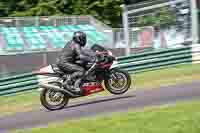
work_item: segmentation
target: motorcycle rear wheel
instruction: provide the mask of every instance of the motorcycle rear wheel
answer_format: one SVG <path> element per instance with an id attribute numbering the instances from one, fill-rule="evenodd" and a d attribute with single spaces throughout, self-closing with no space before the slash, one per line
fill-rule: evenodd
<path id="1" fill-rule="evenodd" d="M 116 69 L 112 69 L 110 73 L 110 77 L 106 80 L 105 80 L 104 84 L 105 82 L 105 86 L 107 89 L 111 94 L 120 95 L 126 93 L 129 89 L 131 85 L 131 78 L 128 72 L 124 70 Z M 113 79 L 115 78 L 111 75 L 114 75 L 116 79 Z"/>
<path id="2" fill-rule="evenodd" d="M 41 91 L 40 96 L 40 100 L 42 105 L 47 109 L 51 111 L 58 110 L 60 110 L 64 108 L 68 103 L 69 99 L 68 95 L 63 93 L 64 92 L 53 91 L 55 90 L 45 89 L 45 88 Z M 51 104 L 55 102 L 61 98 L 62 96 L 62 98 L 58 104 Z M 51 83 L 54 85 L 61 86 L 57 83 Z M 58 95 L 57 98 L 54 96 Z M 50 101 L 47 100 L 49 97 Z M 51 101 L 52 103 L 50 103 Z"/>

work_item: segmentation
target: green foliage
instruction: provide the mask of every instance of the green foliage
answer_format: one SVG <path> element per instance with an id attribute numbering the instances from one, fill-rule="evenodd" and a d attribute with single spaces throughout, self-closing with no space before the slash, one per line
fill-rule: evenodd
<path id="1" fill-rule="evenodd" d="M 16 3 L 20 0 L 0 0 L 0 17 L 7 16 L 11 13 L 12 13 L 12 11 L 16 9 Z"/>
<path id="2" fill-rule="evenodd" d="M 116 27 L 120 24 L 122 19 L 121 16 L 122 12 L 120 6 L 123 2 L 123 0 L 72 0 L 0 0 L 0 16 L 5 16 L 3 17 L 12 16 L 41 16 L 62 15 L 91 15 L 102 21 L 107 24 L 112 25 L 110 26 Z"/>

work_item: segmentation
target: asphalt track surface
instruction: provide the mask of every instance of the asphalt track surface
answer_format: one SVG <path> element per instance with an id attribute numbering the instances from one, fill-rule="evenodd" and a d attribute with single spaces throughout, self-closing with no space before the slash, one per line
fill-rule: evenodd
<path id="1" fill-rule="evenodd" d="M 85 117 L 90 117 L 98 115 L 106 115 L 115 112 L 123 112 L 129 109 L 133 109 L 142 108 L 148 106 L 153 106 L 169 104 L 173 104 L 179 101 L 185 101 L 197 99 L 200 99 L 200 81 L 195 81 L 191 83 L 173 86 L 163 87 L 159 89 L 139 89 L 136 91 L 132 91 L 126 94 L 119 96 L 108 96 L 81 102 L 77 103 L 70 104 L 69 106 L 62 110 L 50 112 L 43 108 L 41 110 L 30 112 L 22 113 L 18 113 L 14 115 L 10 116 L 2 117 L 0 119 L 0 133 L 8 132 L 9 130 L 22 129 L 38 127 L 44 127 L 48 124 L 54 122 L 60 122 L 66 120 L 77 119 Z"/>

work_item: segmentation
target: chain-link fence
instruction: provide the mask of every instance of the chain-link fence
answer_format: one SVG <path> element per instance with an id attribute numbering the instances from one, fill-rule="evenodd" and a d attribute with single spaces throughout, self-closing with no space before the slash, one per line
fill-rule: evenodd
<path id="1" fill-rule="evenodd" d="M 0 26 L 7 27 L 17 27 L 34 26 L 41 26 L 39 25 L 46 26 L 55 26 L 71 24 L 75 25 L 76 24 L 91 24 L 91 17 L 89 16 L 42 16 L 40 17 L 4 17 L 0 18 Z"/>
<path id="2" fill-rule="evenodd" d="M 198 22 L 194 23 L 194 18 L 195 12 L 193 7 L 191 4 L 193 0 L 157 0 L 155 1 L 151 1 L 144 3 L 140 4 L 124 6 L 124 10 L 123 17 L 125 35 L 124 37 L 126 41 L 125 43 L 127 47 L 127 55 L 130 51 L 130 48 L 135 47 L 151 47 L 155 49 L 166 48 L 171 48 L 183 46 L 192 43 L 192 39 L 194 38 L 195 31 L 194 25 Z"/>

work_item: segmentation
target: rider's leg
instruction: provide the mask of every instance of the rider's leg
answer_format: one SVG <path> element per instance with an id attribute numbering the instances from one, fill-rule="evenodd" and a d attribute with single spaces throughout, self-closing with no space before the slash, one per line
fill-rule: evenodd
<path id="1" fill-rule="evenodd" d="M 76 64 L 72 64 L 72 63 L 67 62 L 65 63 L 61 63 L 63 64 L 59 65 L 62 70 L 65 71 L 73 72 L 72 76 L 71 74 L 71 79 L 74 79 L 75 81 L 74 86 L 74 90 L 78 92 L 79 92 L 81 91 L 80 86 L 81 78 L 84 74 L 85 73 L 85 69 L 82 67 Z"/>
<path id="2" fill-rule="evenodd" d="M 83 76 L 85 72 L 84 68 L 81 67 L 77 65 L 74 65 L 73 67 L 75 71 L 76 68 L 76 72 L 75 72 L 71 75 L 71 79 L 75 80 L 74 85 L 74 90 L 78 92 L 80 92 L 81 91 L 80 86 L 81 81 Z"/>

